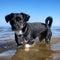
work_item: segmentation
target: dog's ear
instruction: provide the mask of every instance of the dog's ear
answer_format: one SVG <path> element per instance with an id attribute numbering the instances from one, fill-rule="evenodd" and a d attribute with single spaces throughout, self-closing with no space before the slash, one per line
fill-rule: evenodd
<path id="1" fill-rule="evenodd" d="M 12 13 L 5 16 L 6 23 L 7 22 L 8 23 L 13 17 L 14 13 Z"/>
<path id="2" fill-rule="evenodd" d="M 24 21 L 28 21 L 30 17 L 29 15 L 24 13 L 20 13 L 22 16 L 24 20 Z"/>

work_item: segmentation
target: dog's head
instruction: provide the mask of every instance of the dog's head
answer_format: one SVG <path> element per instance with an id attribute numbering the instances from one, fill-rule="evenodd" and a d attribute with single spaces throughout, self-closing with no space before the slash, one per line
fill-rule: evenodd
<path id="1" fill-rule="evenodd" d="M 11 27 L 13 31 L 17 31 L 22 29 L 23 27 L 24 29 L 24 25 L 25 26 L 27 21 L 29 20 L 30 16 L 28 14 L 22 13 L 12 13 L 5 16 L 5 18 L 6 22 L 10 22 Z"/>

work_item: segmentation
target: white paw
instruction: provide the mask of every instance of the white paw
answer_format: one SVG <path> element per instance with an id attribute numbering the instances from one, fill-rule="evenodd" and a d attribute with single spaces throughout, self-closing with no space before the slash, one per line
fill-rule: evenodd
<path id="1" fill-rule="evenodd" d="M 31 46 L 29 44 L 25 44 L 25 48 L 29 48 Z"/>
<path id="2" fill-rule="evenodd" d="M 29 44 L 25 44 L 25 51 L 27 51 L 27 53 L 30 49 L 30 45 Z"/>

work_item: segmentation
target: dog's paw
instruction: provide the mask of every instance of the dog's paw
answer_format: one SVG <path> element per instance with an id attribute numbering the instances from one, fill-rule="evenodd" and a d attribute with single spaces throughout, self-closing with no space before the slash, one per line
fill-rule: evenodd
<path id="1" fill-rule="evenodd" d="M 31 46 L 29 44 L 25 44 L 25 48 L 29 48 Z"/>
<path id="2" fill-rule="evenodd" d="M 25 51 L 29 52 L 27 51 L 29 51 L 31 46 L 29 44 L 25 44 Z"/>

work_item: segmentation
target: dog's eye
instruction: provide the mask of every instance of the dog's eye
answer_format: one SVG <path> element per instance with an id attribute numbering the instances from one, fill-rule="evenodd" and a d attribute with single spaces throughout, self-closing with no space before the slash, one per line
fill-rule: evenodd
<path id="1" fill-rule="evenodd" d="M 22 19 L 20 17 L 16 17 L 16 20 L 19 21 Z"/>

